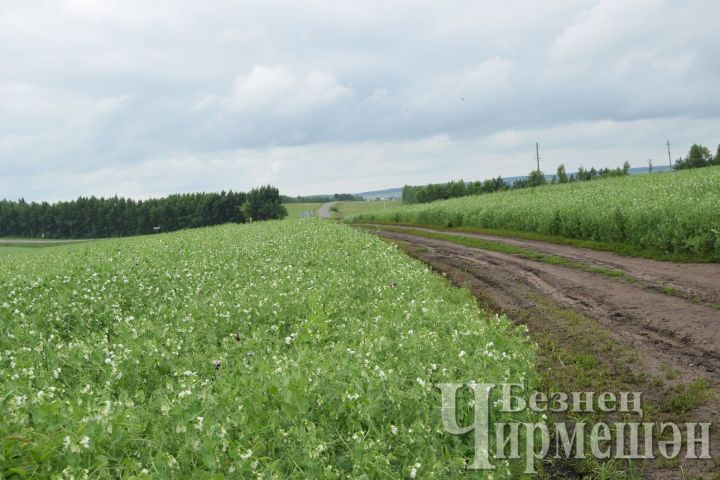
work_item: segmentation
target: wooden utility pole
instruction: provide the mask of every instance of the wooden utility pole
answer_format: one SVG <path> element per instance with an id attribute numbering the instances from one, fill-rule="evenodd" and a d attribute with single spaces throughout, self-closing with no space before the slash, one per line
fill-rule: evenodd
<path id="1" fill-rule="evenodd" d="M 537 165 L 537 169 L 538 173 L 540 171 L 539 160 L 539 144 L 540 143 L 536 142 L 536 155 Z"/>
<path id="2" fill-rule="evenodd" d="M 670 144 L 671 146 L 669 139 L 667 140 L 668 158 L 671 169 L 673 167 L 672 160 L 671 161 Z"/>

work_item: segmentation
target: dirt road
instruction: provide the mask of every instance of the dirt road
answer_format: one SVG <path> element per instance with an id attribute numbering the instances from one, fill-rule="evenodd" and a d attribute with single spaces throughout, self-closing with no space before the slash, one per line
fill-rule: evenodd
<path id="1" fill-rule="evenodd" d="M 82 242 L 87 240 L 64 240 L 42 239 L 0 239 L 0 245 L 40 245 L 44 246 L 47 245 L 51 245 Z"/>
<path id="2" fill-rule="evenodd" d="M 322 205 L 319 210 L 318 213 L 321 219 L 322 218 L 328 219 L 332 217 L 331 216 L 330 209 L 335 202 L 329 202 Z"/>
<path id="3" fill-rule="evenodd" d="M 540 345 L 541 366 L 553 372 L 547 377 L 566 386 L 618 390 L 623 388 L 645 392 L 645 402 L 658 408 L 658 418 L 677 421 L 718 422 L 718 393 L 720 389 L 720 264 L 679 264 L 624 257 L 615 254 L 541 242 L 454 232 L 450 235 L 474 237 L 566 258 L 580 263 L 622 271 L 624 276 L 610 276 L 457 244 L 449 241 L 423 237 L 411 234 L 377 230 L 381 236 L 400 242 L 406 251 L 447 275 L 457 284 L 469 288 L 486 308 L 500 312 L 527 325 L 531 334 Z M 677 464 L 663 465 L 653 463 L 645 466 L 645 478 L 710 478 L 718 472 L 718 462 L 687 460 Z M 717 458 L 718 432 L 715 426 L 711 434 L 713 457 Z M 557 352 L 557 348 L 568 353 L 567 360 L 574 368 L 569 370 Z M 683 403 L 675 400 L 694 395 L 702 400 Z M 591 358 L 587 365 L 578 367 L 574 358 Z M 573 383 L 562 376 L 582 378 L 584 383 Z M 436 233 L 433 229 L 415 229 Z"/>

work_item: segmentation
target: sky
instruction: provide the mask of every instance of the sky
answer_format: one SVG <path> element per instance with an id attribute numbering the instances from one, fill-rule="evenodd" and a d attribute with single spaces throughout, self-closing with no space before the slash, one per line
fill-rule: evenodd
<path id="1" fill-rule="evenodd" d="M 715 0 L 569 0 L 539 1 L 310 0 L 306 1 L 178 0 L 0 0 L 0 198 L 56 201 L 91 195 L 145 198 L 194 191 L 244 190 L 270 183 L 289 195 L 364 191 L 461 179 L 470 180 L 526 174 L 535 168 L 535 142 L 540 142 L 541 170 L 551 174 L 562 162 L 570 172 L 580 167 L 617 167 L 627 160 L 635 167 L 668 163 L 666 140 L 670 140 L 673 159 L 686 153 L 692 143 L 705 143 L 714 153 L 720 143 L 720 44 L 720 3 Z"/>

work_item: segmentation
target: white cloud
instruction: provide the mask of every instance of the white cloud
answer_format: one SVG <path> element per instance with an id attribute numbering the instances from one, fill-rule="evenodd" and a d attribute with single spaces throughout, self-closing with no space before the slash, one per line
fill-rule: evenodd
<path id="1" fill-rule="evenodd" d="M 249 73 L 239 76 L 233 84 L 232 94 L 224 101 L 235 111 L 246 113 L 278 115 L 286 115 L 329 106 L 342 98 L 352 94 L 352 89 L 339 83 L 335 75 L 330 72 L 314 69 L 304 73 L 282 66 L 267 67 L 263 66 L 254 66 Z"/>
<path id="2" fill-rule="evenodd" d="M 638 42 L 645 46 L 653 45 L 648 41 L 648 36 L 662 36 L 664 29 L 670 26 L 666 20 L 671 20 L 660 14 L 666 3 L 662 0 L 604 0 L 578 15 L 577 20 L 566 28 L 555 41 L 552 47 L 552 55 L 557 60 L 577 60 L 590 61 L 599 57 L 623 55 L 626 50 L 634 48 Z"/>
<path id="3" fill-rule="evenodd" d="M 716 0 L 694 0 L 688 4 L 663 0 L 511 0 L 495 3 L 368 0 L 360 4 L 314 0 L 306 2 L 216 0 L 211 6 L 198 0 L 110 0 L 99 2 L 84 0 L 4 0 L 0 14 L 0 196 L 35 198 L 70 198 L 86 194 L 140 195 L 251 186 L 272 181 L 288 194 L 371 189 L 412 183 L 527 173 L 535 141 L 540 141 L 550 171 L 559 161 L 614 166 L 626 159 L 660 158 L 665 140 L 670 137 L 679 154 L 694 142 L 718 145 L 720 100 L 715 93 L 720 80 L 720 30 L 711 27 L 720 10 Z"/>

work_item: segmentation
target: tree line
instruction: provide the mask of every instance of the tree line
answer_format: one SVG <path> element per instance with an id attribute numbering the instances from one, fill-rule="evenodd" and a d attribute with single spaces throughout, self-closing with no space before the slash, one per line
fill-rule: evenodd
<path id="1" fill-rule="evenodd" d="M 176 194 L 167 197 L 145 200 L 136 200 L 114 196 L 109 198 L 81 197 L 75 200 L 52 203 L 0 200 L 0 236 L 60 238 L 95 238 L 140 235 L 159 231 L 164 232 L 228 223 L 242 223 L 252 220 L 264 220 L 282 218 L 287 215 L 286 209 L 282 206 L 278 189 L 271 186 L 262 186 L 247 193 L 235 192 Z"/>
<path id="2" fill-rule="evenodd" d="M 678 158 L 673 166 L 675 170 L 698 168 L 710 166 L 720 166 L 720 144 L 714 157 L 713 156 L 708 148 L 702 145 L 694 144 L 690 149 L 687 156 Z"/>
<path id="3" fill-rule="evenodd" d="M 426 203 L 438 200 L 490 193 L 507 190 L 534 187 L 549 184 L 561 184 L 582 181 L 589 181 L 602 178 L 630 175 L 630 164 L 626 161 L 621 168 L 611 169 L 606 168 L 600 169 L 591 168 L 587 170 L 580 166 L 576 174 L 567 174 L 565 167 L 561 164 L 558 168 L 556 174 L 549 179 L 541 170 L 534 170 L 525 178 L 516 179 L 513 183 L 506 182 L 501 176 L 483 181 L 467 182 L 462 180 L 439 184 L 429 184 L 425 186 L 412 186 L 406 185 L 402 190 L 402 201 L 407 204 Z"/>

